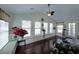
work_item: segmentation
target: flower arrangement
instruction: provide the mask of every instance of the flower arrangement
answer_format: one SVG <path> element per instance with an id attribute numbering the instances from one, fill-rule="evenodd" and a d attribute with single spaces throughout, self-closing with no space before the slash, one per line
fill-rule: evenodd
<path id="1" fill-rule="evenodd" d="M 15 37 L 19 36 L 23 38 L 25 34 L 27 34 L 29 33 L 25 30 L 21 28 L 16 27 L 12 27 L 12 31 L 15 36 Z"/>

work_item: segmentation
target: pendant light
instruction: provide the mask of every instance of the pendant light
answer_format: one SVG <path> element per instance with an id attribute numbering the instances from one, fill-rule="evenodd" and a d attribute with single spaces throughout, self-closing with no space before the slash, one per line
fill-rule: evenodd
<path id="1" fill-rule="evenodd" d="M 48 16 L 50 16 L 54 15 L 54 11 L 51 11 L 50 8 L 50 4 L 48 4 Z"/>

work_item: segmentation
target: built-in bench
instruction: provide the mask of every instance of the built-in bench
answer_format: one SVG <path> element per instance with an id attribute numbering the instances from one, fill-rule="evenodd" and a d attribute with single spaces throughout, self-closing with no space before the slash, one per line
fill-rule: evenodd
<path id="1" fill-rule="evenodd" d="M 17 45 L 17 41 L 15 39 L 14 41 L 10 41 L 4 46 L 6 47 L 4 47 L 0 50 L 0 54 L 14 54 L 16 50 Z"/>

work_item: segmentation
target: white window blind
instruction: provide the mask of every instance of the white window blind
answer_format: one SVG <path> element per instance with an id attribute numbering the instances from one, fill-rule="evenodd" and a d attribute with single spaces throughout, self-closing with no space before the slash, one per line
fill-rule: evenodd
<path id="1" fill-rule="evenodd" d="M 23 37 L 31 36 L 31 21 L 23 20 L 22 23 L 22 28 L 26 30 L 28 33 L 29 34 L 27 34 Z"/>
<path id="2" fill-rule="evenodd" d="M 8 43 L 9 39 L 9 23 L 4 21 L 0 20 L 0 50 L 2 48 Z"/>

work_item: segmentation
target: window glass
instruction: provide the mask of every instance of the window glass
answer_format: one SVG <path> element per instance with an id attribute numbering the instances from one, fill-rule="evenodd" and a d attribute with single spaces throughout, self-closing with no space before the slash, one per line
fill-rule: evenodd
<path id="1" fill-rule="evenodd" d="M 58 33 L 62 33 L 63 31 L 63 25 L 57 25 L 57 31 Z"/>
<path id="2" fill-rule="evenodd" d="M 53 33 L 53 24 L 51 22 L 49 25 L 49 29 L 50 33 Z"/>
<path id="3" fill-rule="evenodd" d="M 23 20 L 22 23 L 22 28 L 26 30 L 28 33 L 29 34 L 27 34 L 23 37 L 31 36 L 31 21 Z"/>
<path id="4" fill-rule="evenodd" d="M 8 43 L 9 39 L 9 23 L 4 21 L 0 20 L 0 50 L 2 48 Z"/>
<path id="5" fill-rule="evenodd" d="M 44 24 L 44 28 L 46 32 L 45 32 L 47 35 L 48 31 L 48 23 L 45 22 Z"/>
<path id="6" fill-rule="evenodd" d="M 75 36 L 75 23 L 68 23 L 68 35 L 71 36 Z"/>
<path id="7" fill-rule="evenodd" d="M 41 22 L 35 22 L 35 35 L 40 35 L 41 33 Z"/>

